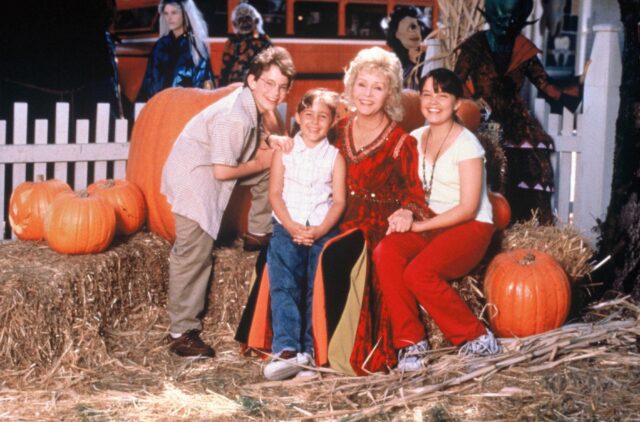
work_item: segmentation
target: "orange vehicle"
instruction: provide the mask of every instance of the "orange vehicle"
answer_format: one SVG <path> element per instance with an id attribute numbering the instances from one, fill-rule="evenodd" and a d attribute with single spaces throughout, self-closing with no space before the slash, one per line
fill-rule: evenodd
<path id="1" fill-rule="evenodd" d="M 276 0 L 260 1 L 249 1 L 262 15 L 265 22 L 265 32 L 271 37 L 273 44 L 287 48 L 292 55 L 298 73 L 288 98 L 288 110 L 294 109 L 302 94 L 310 88 L 321 86 L 341 92 L 344 69 L 360 49 L 375 46 L 385 46 L 384 35 L 380 26 L 381 19 L 389 15 L 396 5 L 413 5 L 431 10 L 432 22 L 437 22 L 438 11 L 437 0 L 391 1 L 369 0 Z M 118 67 L 123 96 L 133 103 L 141 85 L 149 52 L 157 38 L 158 0 L 117 0 L 118 15 L 116 19 L 115 32 L 123 40 L 117 50 Z M 195 0 L 209 26 L 209 45 L 211 61 L 214 73 L 220 76 L 222 51 L 228 34 L 232 33 L 231 12 L 240 2 L 239 0 L 214 1 L 208 0 Z"/>

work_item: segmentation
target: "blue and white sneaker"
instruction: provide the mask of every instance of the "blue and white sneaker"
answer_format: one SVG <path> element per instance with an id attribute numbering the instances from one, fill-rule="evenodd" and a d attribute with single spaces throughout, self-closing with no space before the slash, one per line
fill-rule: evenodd
<path id="1" fill-rule="evenodd" d="M 426 365 L 425 353 L 429 351 L 430 347 L 427 340 L 422 340 L 412 345 L 401 349 L 398 351 L 398 361 L 397 370 L 404 372 L 414 372 L 423 369 Z"/>
<path id="2" fill-rule="evenodd" d="M 494 355 L 501 352 L 502 348 L 493 334 L 489 329 L 487 333 L 471 341 L 466 342 L 463 346 L 460 347 L 458 354 L 462 356 L 473 356 L 477 357 Z"/>

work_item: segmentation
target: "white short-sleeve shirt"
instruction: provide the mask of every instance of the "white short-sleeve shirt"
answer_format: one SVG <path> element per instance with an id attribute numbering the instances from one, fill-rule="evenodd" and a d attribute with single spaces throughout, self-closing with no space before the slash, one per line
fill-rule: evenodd
<path id="1" fill-rule="evenodd" d="M 429 206 L 435 213 L 440 214 L 458 205 L 460 201 L 460 178 L 458 165 L 462 161 L 475 158 L 482 158 L 484 162 L 485 152 L 475 135 L 464 127 L 461 132 L 450 147 L 441 153 L 436 162 L 430 199 Z M 410 132 L 418 141 L 419 160 L 418 167 L 420 180 L 430 180 L 433 168 L 432 163 L 425 162 L 423 142 L 424 134 L 429 126 L 425 126 Z M 486 174 L 483 169 L 482 189 L 480 203 L 475 220 L 492 224 L 492 208 L 487 195 Z"/>
<path id="2" fill-rule="evenodd" d="M 334 146 L 330 145 L 326 138 L 312 148 L 307 147 L 299 133 L 294 136 L 294 145 L 291 151 L 282 155 L 282 163 L 284 167 L 284 179 L 282 197 L 291 218 L 298 223 L 316 226 L 322 223 L 333 203 L 332 191 L 333 170 L 338 151 Z M 280 222 L 274 212 L 274 217 Z"/>

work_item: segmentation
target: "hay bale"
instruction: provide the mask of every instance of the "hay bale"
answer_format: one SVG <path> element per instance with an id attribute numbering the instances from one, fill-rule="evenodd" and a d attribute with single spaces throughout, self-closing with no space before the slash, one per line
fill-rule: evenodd
<path id="1" fill-rule="evenodd" d="M 47 247 L 45 242 L 16 241 L 0 245 L 0 368 L 56 368 L 62 366 L 96 367 L 110 359 L 101 334 L 104 329 L 122 327 L 138 307 L 159 304 L 166 302 L 169 243 L 155 235 L 141 232 L 125 240 L 116 241 L 108 251 L 99 254 L 72 256 L 58 254 Z"/>
<path id="2" fill-rule="evenodd" d="M 502 243 L 503 251 L 525 248 L 538 250 L 553 256 L 564 270 L 573 283 L 591 273 L 590 261 L 594 253 L 594 249 L 591 245 L 580 233 L 577 228 L 571 225 L 558 224 L 554 226 L 541 226 L 535 214 L 530 220 L 515 224 L 505 231 Z"/>

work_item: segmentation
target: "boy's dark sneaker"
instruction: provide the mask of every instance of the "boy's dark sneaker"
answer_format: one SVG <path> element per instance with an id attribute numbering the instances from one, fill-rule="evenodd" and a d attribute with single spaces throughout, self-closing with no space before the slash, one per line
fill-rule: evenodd
<path id="1" fill-rule="evenodd" d="M 179 356 L 186 357 L 194 357 L 211 358 L 215 356 L 215 352 L 214 349 L 204 342 L 199 336 L 200 330 L 190 330 L 184 333 L 179 338 L 174 338 L 169 335 L 168 337 L 171 342 L 169 350 Z"/>

